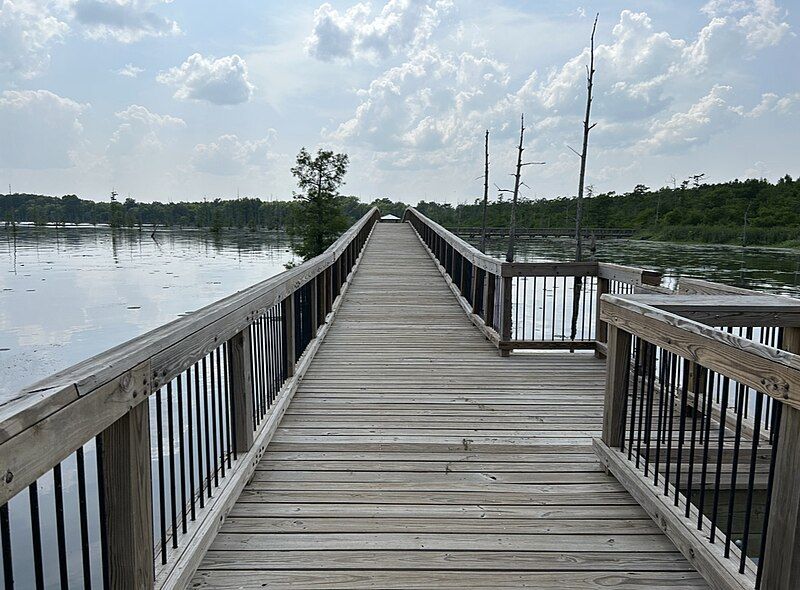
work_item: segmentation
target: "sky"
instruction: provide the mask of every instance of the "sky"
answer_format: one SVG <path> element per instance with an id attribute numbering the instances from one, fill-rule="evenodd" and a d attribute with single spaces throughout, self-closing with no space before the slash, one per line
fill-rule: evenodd
<path id="1" fill-rule="evenodd" d="M 162 0 L 0 0 L 0 190 L 106 199 L 112 190 L 140 201 L 171 201 L 240 196 L 287 199 L 296 188 L 290 170 L 300 147 L 330 149 L 350 154 L 350 167 L 343 192 L 368 201 L 381 196 L 404 201 L 471 202 L 482 195 L 484 131 L 490 129 L 491 186 L 510 187 L 521 113 L 526 114 L 525 159 L 546 163 L 525 168 L 523 196 L 530 199 L 575 195 L 580 161 L 569 147 L 580 150 L 590 32 L 597 13 L 595 90 L 587 178 L 594 192 L 628 192 L 638 183 L 657 188 L 703 172 L 709 182 L 800 174 L 797 140 L 800 135 L 799 0 L 647 0 L 643 1 L 399 0 L 357 2 Z"/>

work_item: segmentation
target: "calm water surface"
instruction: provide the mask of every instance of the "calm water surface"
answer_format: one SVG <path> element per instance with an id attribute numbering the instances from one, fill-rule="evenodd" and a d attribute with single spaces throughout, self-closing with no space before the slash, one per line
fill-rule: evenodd
<path id="1" fill-rule="evenodd" d="M 283 264 L 293 258 L 286 237 L 274 233 L 242 231 L 223 231 L 218 236 L 206 231 L 184 230 L 158 230 L 154 240 L 148 231 L 84 227 L 18 227 L 16 232 L 0 227 L 0 401 L 26 385 L 284 270 Z"/>
<path id="2" fill-rule="evenodd" d="M 698 278 L 780 294 L 800 296 L 800 250 L 772 248 L 745 248 L 723 245 L 694 245 L 634 240 L 607 240 L 597 242 L 594 256 L 597 260 L 647 268 L 662 271 L 665 285 L 673 286 L 679 276 Z M 574 259 L 574 241 L 569 239 L 536 238 L 523 241 L 518 246 L 516 259 L 520 261 L 536 262 L 541 261 L 568 261 Z M 507 242 L 492 242 L 487 249 L 494 257 L 505 258 Z M 593 257 L 589 243 L 584 246 L 585 258 Z"/>
<path id="3" fill-rule="evenodd" d="M 21 227 L 16 232 L 0 228 L 0 400 L 30 383 L 282 271 L 284 263 L 294 258 L 285 237 L 274 233 L 230 230 L 217 235 L 197 230 L 160 230 L 154 240 L 147 231 L 84 227 L 51 228 Z M 747 248 L 711 245 L 690 245 L 621 240 L 598 241 L 594 255 L 599 260 L 663 270 L 668 284 L 684 274 L 774 292 L 800 296 L 800 250 Z M 571 260 L 574 247 L 570 239 L 541 238 L 520 242 L 517 259 L 526 261 Z M 490 245 L 489 253 L 503 258 L 506 244 L 498 241 Z"/>

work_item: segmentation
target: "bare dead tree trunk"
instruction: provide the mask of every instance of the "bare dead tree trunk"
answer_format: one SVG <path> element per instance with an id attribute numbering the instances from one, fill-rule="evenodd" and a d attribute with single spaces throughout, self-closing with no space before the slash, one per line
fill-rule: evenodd
<path id="1" fill-rule="evenodd" d="M 506 262 L 513 262 L 515 254 L 515 225 L 516 209 L 518 198 L 521 178 L 522 162 L 522 156 L 524 149 L 523 145 L 524 137 L 524 113 L 521 117 L 520 138 L 518 148 L 518 157 L 515 176 L 515 183 L 513 191 L 512 206 L 511 210 L 509 234 L 509 243 L 506 258 Z"/>
<path id="2" fill-rule="evenodd" d="M 489 177 L 489 130 L 487 129 L 485 133 L 485 163 L 484 186 L 483 209 L 481 244 L 481 251 L 485 253 L 486 251 L 486 243 L 487 239 L 486 235 L 487 229 L 487 215 L 488 199 Z"/>
<path id="3" fill-rule="evenodd" d="M 590 63 L 587 67 L 587 97 L 583 130 L 582 150 L 580 154 L 580 166 L 579 183 L 576 204 L 576 262 L 582 262 L 582 230 L 583 200 L 588 149 L 589 134 L 596 124 L 590 124 L 591 107 L 593 98 L 593 78 L 595 73 L 594 56 L 595 46 L 594 42 L 599 13 L 595 19 L 590 39 Z M 573 312 L 572 316 L 570 340 L 574 341 L 576 337 L 578 316 L 583 280 L 581 276 L 576 275 L 574 280 L 573 301 Z M 575 348 L 570 348 L 573 353 Z"/>

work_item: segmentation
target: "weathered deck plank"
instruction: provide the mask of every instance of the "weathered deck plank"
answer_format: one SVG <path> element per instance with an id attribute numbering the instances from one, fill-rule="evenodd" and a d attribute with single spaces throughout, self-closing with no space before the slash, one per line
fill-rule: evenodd
<path id="1" fill-rule="evenodd" d="M 259 466 L 202 563 L 192 586 L 200 588 L 486 588 L 509 587 L 560 588 L 706 588 L 704 581 L 617 481 L 604 473 L 593 455 L 591 442 L 602 430 L 604 364 L 587 353 L 550 352 L 502 358 L 469 322 L 412 231 L 406 224 L 377 226 L 337 316 Z"/>

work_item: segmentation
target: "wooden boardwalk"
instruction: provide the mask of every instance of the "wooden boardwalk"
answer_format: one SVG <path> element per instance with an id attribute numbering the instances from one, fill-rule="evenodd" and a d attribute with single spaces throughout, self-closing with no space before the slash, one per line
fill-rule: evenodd
<path id="1" fill-rule="evenodd" d="M 604 362 L 587 353 L 543 352 L 501 358 L 468 319 L 409 225 L 378 224 L 334 321 L 250 483 L 245 488 L 197 571 L 192 588 L 610 588 L 702 588 L 707 584 L 622 486 L 601 468 L 592 450 L 592 439 L 601 433 L 604 389 Z"/>

